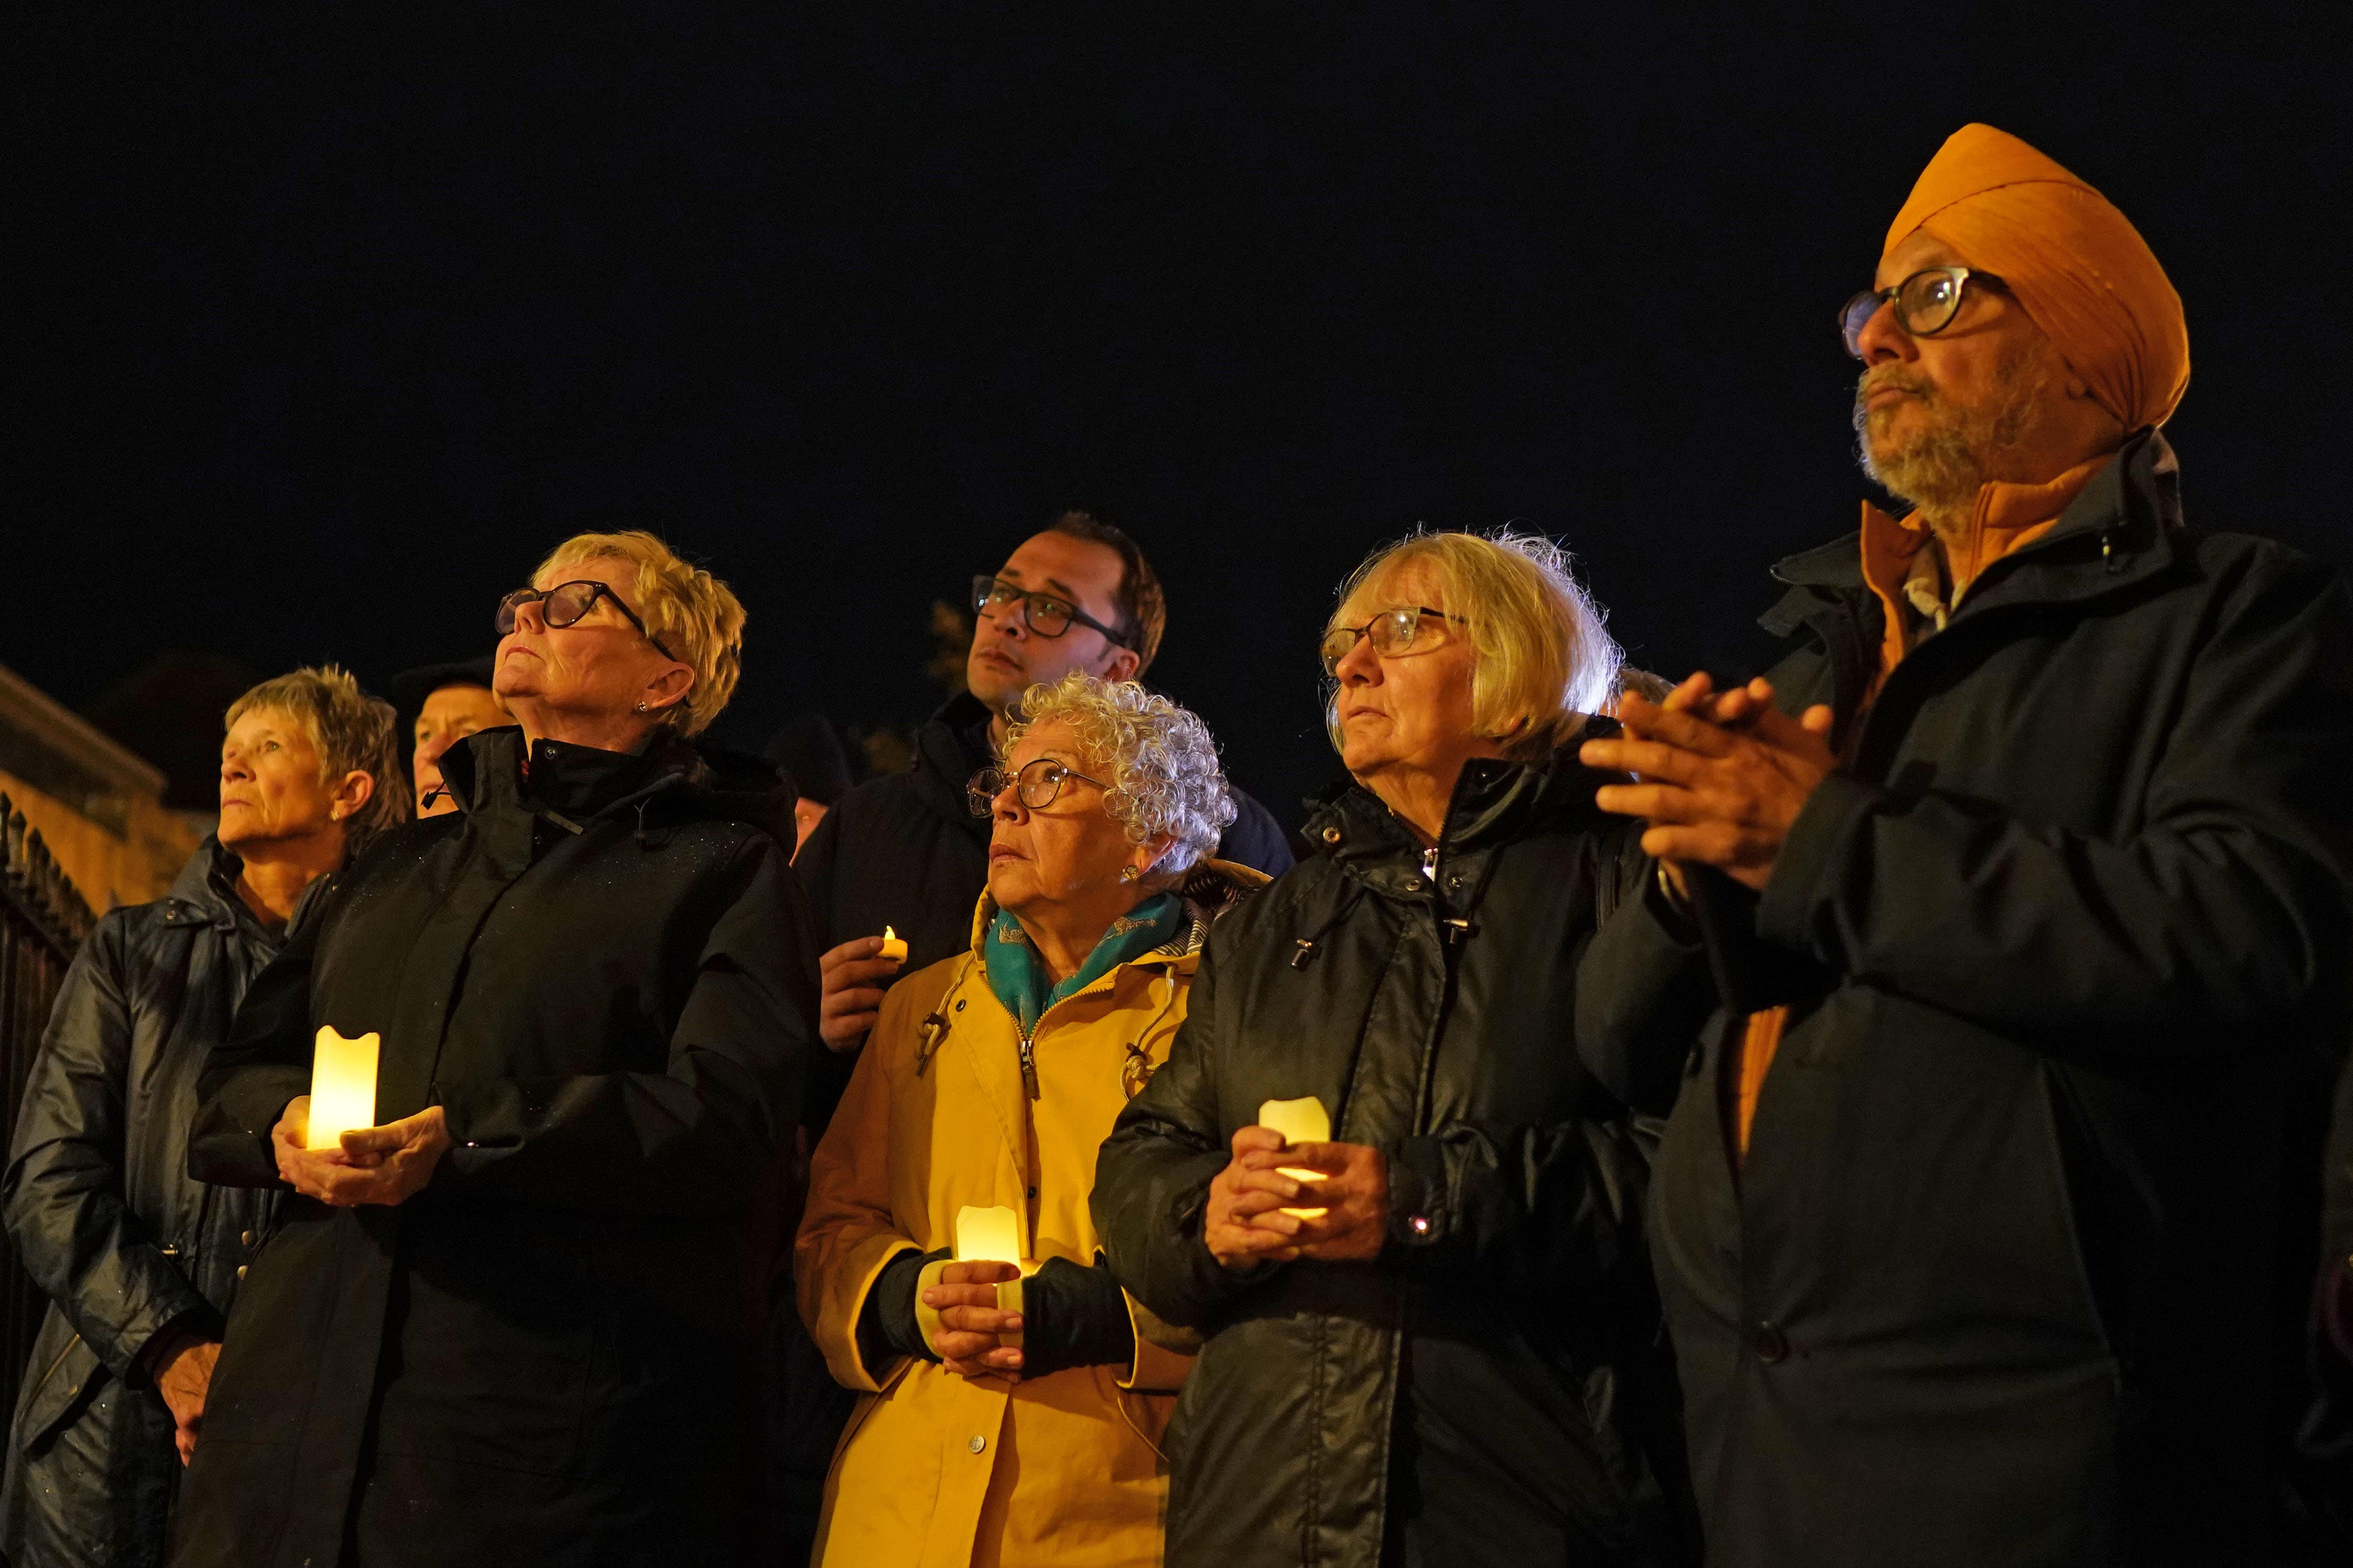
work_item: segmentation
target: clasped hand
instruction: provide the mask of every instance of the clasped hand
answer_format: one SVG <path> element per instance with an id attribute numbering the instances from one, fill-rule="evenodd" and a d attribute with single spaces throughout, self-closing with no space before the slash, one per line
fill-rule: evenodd
<path id="1" fill-rule="evenodd" d="M 1255 1125 L 1239 1129 L 1232 1137 L 1230 1163 L 1212 1181 L 1205 1219 L 1205 1243 L 1220 1266 L 1239 1271 L 1261 1261 L 1287 1262 L 1303 1258 L 1324 1262 L 1370 1261 L 1377 1258 L 1386 1240 L 1389 1211 L 1387 1157 L 1376 1147 L 1341 1142 L 1288 1144 L 1279 1131 Z M 1282 1167 L 1323 1173 L 1322 1181 L 1305 1182 L 1282 1173 Z M 1322 1216 L 1309 1218 L 1283 1212 L 1285 1208 L 1324 1208 Z"/>
<path id="2" fill-rule="evenodd" d="M 379 1127 L 344 1131 L 338 1148 L 307 1149 L 309 1100 L 305 1095 L 291 1100 L 270 1133 L 280 1175 L 300 1193 L 334 1206 L 396 1205 L 424 1188 L 451 1142 L 443 1107 L 437 1105 Z"/>
<path id="3" fill-rule="evenodd" d="M 1595 802 L 1604 811 L 1647 819 L 1641 848 L 1671 868 L 1679 863 L 1714 866 L 1752 889 L 1763 889 L 1797 817 L 1816 786 L 1837 766 L 1828 742 L 1832 716 L 1830 708 L 1817 704 L 1794 721 L 1773 706 L 1773 688 L 1761 679 L 1719 695 L 1704 672 L 1692 676 L 1659 704 L 1626 691 L 1618 716 L 1625 732 L 1619 738 L 1586 742 L 1578 753 L 1588 766 L 1633 774 L 1636 782 L 1599 788 Z"/>
<path id="4" fill-rule="evenodd" d="M 1019 1349 L 1000 1345 L 999 1335 L 1022 1330 L 1022 1315 L 997 1309 L 997 1285 L 1020 1278 L 1019 1268 L 1008 1262 L 948 1262 L 942 1270 L 937 1283 L 922 1290 L 923 1303 L 939 1312 L 942 1328 L 932 1345 L 946 1370 L 969 1378 L 994 1375 L 1018 1383 L 1024 1358 Z"/>

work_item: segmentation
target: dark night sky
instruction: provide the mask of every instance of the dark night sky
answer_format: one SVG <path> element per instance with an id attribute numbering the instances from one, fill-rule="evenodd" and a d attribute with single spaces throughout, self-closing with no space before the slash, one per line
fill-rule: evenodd
<path id="1" fill-rule="evenodd" d="M 725 18 L 691 6 L 473 8 L 444 33 L 382 7 L 185 16 L 151 32 L 83 7 L 38 7 L 18 23 L 14 231 L 15 495 L 0 527 L 0 660 L 76 704 L 165 649 L 222 650 L 263 672 L 334 657 L 375 682 L 406 665 L 487 647 L 489 606 L 586 512 L 638 508 L 738 589 L 751 611 L 745 683 L 722 732 L 753 745 L 787 711 L 911 720 L 927 708 L 925 610 L 1059 509 L 1092 507 L 1141 536 L 1170 584 L 1173 630 L 1156 679 L 1210 720 L 1239 776 L 1281 809 L 1327 774 L 1310 647 L 1334 583 L 1367 547 L 1410 526 L 1524 522 L 1567 540 L 1639 661 L 1669 671 L 1737 656 L 1771 559 L 1852 527 L 1858 497 L 1832 308 L 1868 279 L 1887 221 L 1945 133 L 1974 118 L 2019 132 L 2107 192 L 2147 234 L 2189 304 L 2195 374 L 2174 431 L 2194 521 L 2276 533 L 2341 560 L 2349 267 L 2316 233 L 2348 205 L 2348 54 L 2244 6 L 2184 33 L 2089 7 L 1946 4 L 1709 23 L 1644 7 L 1451 6 L 1442 17 L 1278 5 L 1163 23 L 1090 10 L 764 6 Z"/>

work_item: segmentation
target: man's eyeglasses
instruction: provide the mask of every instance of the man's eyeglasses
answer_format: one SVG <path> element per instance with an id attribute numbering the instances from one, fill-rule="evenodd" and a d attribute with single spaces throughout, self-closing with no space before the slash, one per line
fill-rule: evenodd
<path id="1" fill-rule="evenodd" d="M 992 815 L 996 799 L 1010 783 L 1015 785 L 1018 799 L 1027 809 L 1040 810 L 1054 802 L 1067 780 L 1076 779 L 1106 790 L 1112 786 L 1075 772 L 1055 759 L 1041 757 L 1033 760 L 1013 774 L 994 766 L 976 773 L 967 784 L 967 804 L 974 816 L 987 817 Z"/>
<path id="2" fill-rule="evenodd" d="M 1841 331 L 1848 353 L 1860 360 L 1863 357 L 1860 345 L 1861 334 L 1883 303 L 1893 302 L 1898 325 L 1914 337 L 1932 336 L 1951 325 L 1964 301 L 1966 288 L 1972 283 L 1980 288 L 2002 292 L 2006 287 L 1999 278 L 1961 266 L 1930 268 L 1913 274 L 1890 289 L 1861 291 L 1847 301 L 1840 312 Z"/>
<path id="3" fill-rule="evenodd" d="M 1037 635 L 1050 638 L 1061 637 L 1073 623 L 1093 629 L 1113 644 L 1134 649 L 1130 638 L 1056 595 L 1028 591 L 990 575 L 977 575 L 973 581 L 973 601 L 976 613 L 1008 612 L 1018 603 L 1027 628 Z"/>
<path id="4" fill-rule="evenodd" d="M 1339 665 L 1346 658 L 1360 637 L 1369 641 L 1376 654 L 1389 658 L 1405 653 L 1415 645 L 1424 618 L 1467 626 L 1462 618 L 1426 606 L 1401 606 L 1382 612 L 1360 627 L 1335 626 L 1325 633 L 1318 647 L 1326 677 L 1336 678 Z"/>
<path id="5" fill-rule="evenodd" d="M 493 625 L 501 637 L 513 632 L 520 605 L 535 601 L 541 604 L 543 621 L 549 627 L 561 628 L 574 626 L 591 610 L 600 597 L 610 601 L 658 652 L 675 661 L 677 657 L 649 631 L 644 622 L 607 584 L 586 580 L 563 583 L 544 591 L 526 588 L 514 591 L 501 599 Z"/>

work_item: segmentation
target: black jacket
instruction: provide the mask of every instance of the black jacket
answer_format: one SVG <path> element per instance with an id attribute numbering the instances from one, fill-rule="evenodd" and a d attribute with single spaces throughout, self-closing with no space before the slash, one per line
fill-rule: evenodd
<path id="1" fill-rule="evenodd" d="M 2152 433 L 2132 441 L 2042 540 L 1989 567 L 1946 628 L 1909 654 L 1850 735 L 1882 627 L 1852 536 L 1776 567 L 1788 592 L 1763 624 L 1798 646 L 1769 675 L 1785 707 L 1834 703 L 1850 766 L 1814 792 L 1736 939 L 1765 1000 L 1794 1006 L 1758 1101 L 1746 1161 L 1735 1180 L 1716 1099 L 1724 1037 L 1699 947 L 1655 896 L 1630 902 L 1596 942 L 1580 984 L 1585 1043 L 1630 1097 L 1669 1091 L 1689 1058 L 1651 1186 L 1654 1250 L 1674 1336 L 1712 1562 L 1725 1568 L 2258 1562 L 2275 1312 L 2296 1313 L 2312 1276 L 2310 1221 L 2283 1221 L 2286 1188 L 2309 1186 L 2316 1151 L 2285 1147 L 2288 1086 L 2317 1081 L 2345 1037 L 2348 777 L 2353 777 L 2353 621 L 2335 574 L 2275 542 L 2181 529 L 2171 451 Z"/>
<path id="2" fill-rule="evenodd" d="M 200 1177 L 259 1186 L 276 1183 L 269 1133 L 289 1100 L 308 1091 L 314 1030 L 382 1034 L 376 1114 L 383 1122 L 440 1104 L 454 1143 L 427 1188 L 401 1206 L 335 1210 L 293 1194 L 236 1305 L 183 1502 L 175 1563 L 266 1568 L 342 1563 L 666 1564 L 725 1559 L 745 1479 L 748 1363 L 734 1288 L 737 1218 L 750 1186 L 794 1115 L 814 1030 L 815 968 L 805 909 L 759 802 L 703 793 L 691 754 L 622 755 L 541 742 L 522 783 L 520 731 L 480 732 L 443 761 L 464 813 L 397 829 L 357 861 L 318 921 L 256 981 L 231 1037 L 206 1066 L 190 1166 Z"/>
<path id="3" fill-rule="evenodd" d="M 180 1469 L 172 1416 L 138 1358 L 167 1324 L 216 1336 L 237 1291 L 240 1268 L 271 1231 L 275 1194 L 208 1185 L 187 1175 L 186 1142 L 206 1051 L 224 1038 L 247 985 L 281 944 L 235 895 L 238 859 L 208 837 L 161 900 L 111 911 L 99 922 L 69 971 L 29 1076 L 5 1180 L 5 1224 L 27 1270 L 52 1300 L 26 1371 L 12 1429 L 0 1507 L 0 1556 L 26 1568 L 89 1563 L 135 1568 L 162 1562 Z M 322 878 L 307 889 L 293 923 L 299 930 L 329 884 Z"/>
<path id="4" fill-rule="evenodd" d="M 1565 751 L 1541 767 L 1474 761 L 1459 782 L 1431 876 L 1411 834 L 1367 791 L 1350 787 L 1308 821 L 1309 858 L 1216 926 L 1169 1060 L 1124 1113 L 1101 1154 L 1092 1205 L 1112 1268 L 1159 1317 L 1208 1335 L 1171 1425 L 1167 1563 L 1178 1568 L 1391 1562 L 1651 1563 L 1691 1561 L 1674 1391 L 1641 1230 L 1647 1137 L 1583 1068 L 1570 1035 L 1577 962 L 1604 910 L 1647 872 L 1630 828 L 1593 807 L 1596 775 Z M 1387 1251 L 1370 1267 L 1297 1262 L 1237 1277 L 1209 1257 L 1201 1232 L 1208 1186 L 1267 1099 L 1321 1098 L 1339 1139 L 1382 1148 L 1390 1166 L 1392 1219 Z"/>
<path id="5" fill-rule="evenodd" d="M 813 830 L 794 863 L 816 911 L 820 946 L 828 948 L 859 936 L 880 934 L 887 923 L 910 945 L 902 973 L 910 974 L 969 947 L 972 910 L 986 885 L 990 823 L 968 809 L 965 787 L 973 774 L 994 763 L 987 737 L 989 711 L 968 694 L 945 703 L 918 731 L 914 766 L 907 772 L 871 780 L 848 793 Z M 1237 789 L 1233 793 L 1239 813 L 1214 856 L 1276 876 L 1290 868 L 1293 857 L 1281 828 L 1263 806 Z"/>

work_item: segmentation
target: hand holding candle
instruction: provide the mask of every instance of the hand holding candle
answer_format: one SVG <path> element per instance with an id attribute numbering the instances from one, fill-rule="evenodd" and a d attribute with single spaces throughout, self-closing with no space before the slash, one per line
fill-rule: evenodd
<path id="1" fill-rule="evenodd" d="M 846 1054 L 860 1049 L 876 1021 L 885 987 L 903 967 L 909 951 L 906 942 L 887 926 L 884 936 L 854 937 L 820 955 L 819 1034 L 828 1049 Z"/>
<path id="2" fill-rule="evenodd" d="M 1018 1217 L 1009 1207 L 968 1205 L 960 1210 L 955 1226 L 954 1261 L 933 1263 L 925 1268 L 917 1287 L 917 1315 L 926 1339 L 947 1370 L 967 1377 L 997 1375 L 1017 1380 L 1022 1363 L 1022 1260 Z"/>
<path id="3" fill-rule="evenodd" d="M 1287 1145 L 1327 1142 L 1331 1135 L 1328 1112 L 1318 1097 L 1307 1097 L 1286 1100 L 1268 1100 L 1261 1104 L 1257 1124 L 1282 1134 Z M 1280 1173 L 1302 1183 L 1320 1183 L 1325 1180 L 1325 1173 L 1300 1166 L 1280 1166 Z M 1323 1207 L 1286 1207 L 1281 1212 L 1303 1219 L 1322 1218 L 1328 1212 Z"/>

